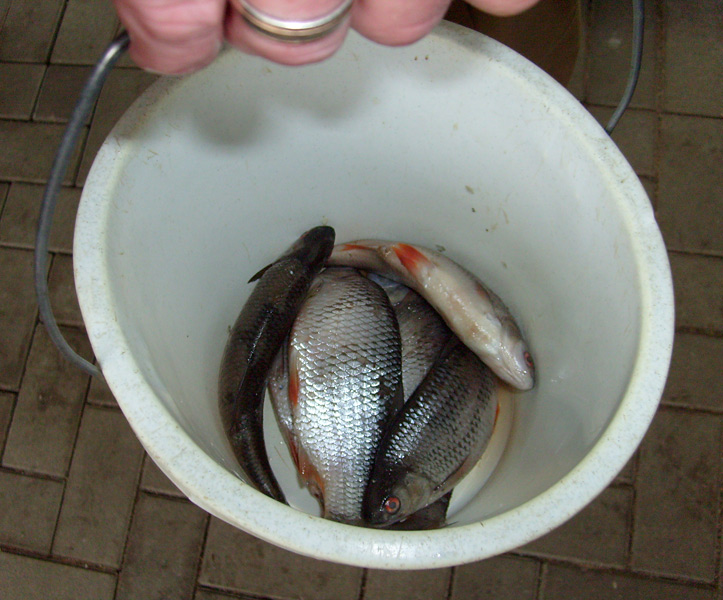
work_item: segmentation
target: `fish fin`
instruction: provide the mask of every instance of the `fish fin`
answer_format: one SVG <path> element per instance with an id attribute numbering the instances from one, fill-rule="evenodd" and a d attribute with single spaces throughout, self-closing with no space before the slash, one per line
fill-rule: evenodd
<path id="1" fill-rule="evenodd" d="M 324 503 L 325 483 L 321 476 L 306 452 L 302 447 L 296 446 L 296 453 L 297 469 L 300 477 L 310 491 L 320 502 L 323 512 Z"/>
<path id="2" fill-rule="evenodd" d="M 265 273 L 268 269 L 272 267 L 274 263 L 269 263 L 271 264 L 267 265 L 260 270 L 256 273 L 249 279 L 247 283 L 251 283 L 256 281 L 260 279 Z"/>
<path id="3" fill-rule="evenodd" d="M 289 403 L 293 412 L 298 405 L 299 401 L 300 387 L 299 364 L 297 351 L 296 353 L 292 346 L 290 348 L 288 358 L 288 393 Z"/>
<path id="4" fill-rule="evenodd" d="M 339 248 L 340 251 L 363 250 L 370 250 L 370 247 L 362 244 L 352 242 L 343 244 Z"/>
<path id="5" fill-rule="evenodd" d="M 393 245 L 393 251 L 405 269 L 412 274 L 416 275 L 422 267 L 427 267 L 433 264 L 420 250 L 413 246 L 402 242 Z"/>

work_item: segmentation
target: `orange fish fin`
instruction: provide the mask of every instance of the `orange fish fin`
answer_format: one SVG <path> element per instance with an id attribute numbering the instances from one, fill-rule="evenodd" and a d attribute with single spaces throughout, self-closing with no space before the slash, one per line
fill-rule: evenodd
<path id="1" fill-rule="evenodd" d="M 288 373 L 288 396 L 290 405 L 293 409 L 297 407 L 299 401 L 300 381 L 299 379 L 298 364 L 294 357 L 290 357 Z"/>
<path id="2" fill-rule="evenodd" d="M 341 251 L 360 250 L 367 250 L 371 249 L 367 246 L 360 244 L 355 243 L 351 242 L 353 243 L 347 243 L 343 244 L 340 248 Z"/>
<path id="3" fill-rule="evenodd" d="M 403 243 L 398 243 L 393 248 L 395 254 L 405 269 L 415 275 L 421 267 L 428 266 L 432 264 L 430 260 L 419 250 L 413 246 Z"/>

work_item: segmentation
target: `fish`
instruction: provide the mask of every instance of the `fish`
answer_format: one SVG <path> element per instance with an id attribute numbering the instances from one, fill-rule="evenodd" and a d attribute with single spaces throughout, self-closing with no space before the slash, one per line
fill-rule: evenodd
<path id="1" fill-rule="evenodd" d="M 250 279 L 257 282 L 230 331 L 220 364 L 218 382 L 218 405 L 224 429 L 241 469 L 256 488 L 272 498 L 285 503 L 285 497 L 270 467 L 264 443 L 262 413 L 268 374 L 272 363 L 289 332 L 314 278 L 324 266 L 333 248 L 335 237 L 334 228 L 321 226 L 307 231 L 280 257 Z"/>
<path id="2" fill-rule="evenodd" d="M 374 527 L 386 527 L 402 520 L 437 501 L 451 490 L 472 468 L 480 459 L 491 438 L 498 410 L 498 381 L 490 369 L 456 337 L 452 337 L 423 381 L 389 425 L 380 443 L 363 501 L 362 516 L 365 522 Z"/>
<path id="3" fill-rule="evenodd" d="M 452 334 L 450 330 L 436 311 L 417 293 L 408 289 L 403 298 L 393 305 L 399 326 L 402 346 L 402 373 L 405 401 L 412 395 L 429 371 Z"/>
<path id="4" fill-rule="evenodd" d="M 329 265 L 353 267 L 375 272 L 398 281 L 418 292 L 436 309 L 453 332 L 499 377 L 517 389 L 531 390 L 535 382 L 535 365 L 529 347 L 509 310 L 500 298 L 471 273 L 447 257 L 430 249 L 406 243 L 380 240 L 360 240 L 335 246 L 328 261 Z"/>
<path id="5" fill-rule="evenodd" d="M 319 501 L 323 518 L 354 525 L 364 525 L 361 516 L 362 501 L 379 443 L 387 425 L 403 404 L 401 341 L 397 320 L 387 296 L 379 286 L 353 269 L 328 268 L 317 276 L 290 332 L 287 365 L 287 383 L 276 376 L 272 382 L 277 385 L 270 395 L 282 430 L 284 430 L 297 471 L 310 491 Z M 284 369 L 277 365 L 276 374 Z"/>
<path id="6" fill-rule="evenodd" d="M 387 294 L 394 309 L 399 325 L 402 344 L 402 372 L 405 402 L 427 373 L 452 334 L 438 313 L 418 294 L 403 284 L 369 271 L 366 276 L 379 285 Z"/>

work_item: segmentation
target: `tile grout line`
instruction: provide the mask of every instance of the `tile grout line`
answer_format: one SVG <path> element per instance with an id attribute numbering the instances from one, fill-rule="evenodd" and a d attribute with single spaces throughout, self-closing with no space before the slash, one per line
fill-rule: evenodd
<path id="1" fill-rule="evenodd" d="M 29 115 L 28 122 L 38 122 L 34 119 L 34 115 L 37 109 L 41 93 L 41 91 L 47 77 L 49 66 L 48 64 L 44 64 L 44 68 L 43 75 L 39 84 L 37 90 Z"/>
<path id="2" fill-rule="evenodd" d="M 0 466 L 0 473 L 5 473 L 17 475 L 45 481 L 49 481 L 59 483 L 63 483 L 66 478 L 59 476 L 20 468 L 5 466 Z"/>
<path id="3" fill-rule="evenodd" d="M 203 584 L 204 585 L 199 585 L 198 589 L 202 591 L 208 591 L 215 594 L 222 594 L 231 598 L 242 600 L 278 600 L 279 597 L 274 598 L 269 596 L 264 596 L 251 593 L 242 592 L 226 587 Z M 297 600 L 305 600 L 304 598 L 299 596 Z"/>
<path id="4" fill-rule="evenodd" d="M 3 442 L 0 446 L 0 472 L 4 471 L 6 467 L 2 467 L 2 462 L 9 432 L 17 405 L 19 393 L 17 392 L 6 392 L 14 396 L 11 407 L 9 413 L 8 421 L 4 431 L 0 432 L 3 436 Z"/>
<path id="5" fill-rule="evenodd" d="M 630 515 L 627 523 L 628 531 L 628 535 L 626 551 L 625 566 L 629 570 L 633 571 L 633 555 L 634 539 L 637 525 L 636 512 L 638 504 L 638 500 L 637 485 L 639 469 L 638 469 L 640 458 L 640 450 L 636 449 L 633 467 L 633 472 L 631 478 L 632 483 L 631 488 Z M 656 413 L 661 408 L 659 403 Z"/>
<path id="6" fill-rule="evenodd" d="M 653 4 L 653 16 L 657 22 L 657 33 L 654 40 L 656 58 L 654 79 L 657 92 L 655 96 L 656 134 L 654 145 L 653 167 L 656 174 L 654 192 L 653 211 L 657 212 L 660 199 L 660 175 L 662 159 L 662 118 L 663 101 L 665 90 L 665 72 L 666 54 L 665 47 L 666 25 L 666 18 L 664 6 L 664 0 L 659 0 Z"/>
<path id="7" fill-rule="evenodd" d="M 715 589 L 715 582 L 677 575 L 670 575 L 658 572 L 640 570 L 626 567 L 607 564 L 595 563 L 591 561 L 578 561 L 551 556 L 540 556 L 516 551 L 512 551 L 510 555 L 528 559 L 535 559 L 543 561 L 548 565 L 567 567 L 582 571 L 621 576 L 632 576 L 642 580 L 676 584 L 707 590 Z"/>
<path id="8" fill-rule="evenodd" d="M 55 27 L 53 32 L 51 33 L 50 40 L 48 51 L 45 58 L 45 64 L 47 65 L 51 64 L 51 58 L 64 20 L 68 5 L 70 0 L 65 0 L 61 8 L 56 27 Z"/>
<path id="9" fill-rule="evenodd" d="M 723 598 L 723 465 L 719 464 L 719 489 L 718 500 L 717 523 L 718 527 L 716 545 L 716 556 L 717 562 L 715 578 L 715 583 L 718 590 L 719 598 Z M 720 430 L 718 446 L 718 452 L 719 460 L 723 461 L 723 426 L 721 426 Z M 723 418 L 720 418 L 721 424 L 723 425 Z"/>
<path id="10" fill-rule="evenodd" d="M 27 369 L 27 365 L 37 331 L 38 325 L 40 322 L 38 309 L 36 305 L 32 330 L 30 336 L 30 341 L 23 360 L 20 375 L 18 382 L 18 387 L 12 409 L 11 410 L 6 433 L 9 434 L 13 421 L 19 400 L 20 393 L 23 385 Z M 2 448 L 0 448 L 0 467 L 3 467 L 4 453 L 6 448 L 8 435 L 6 435 Z M 50 270 L 50 264 L 48 267 L 48 274 Z"/>
<path id="11" fill-rule="evenodd" d="M 454 592 L 454 584 L 456 579 L 457 573 L 457 567 L 452 565 L 450 572 L 447 591 L 446 600 L 451 600 Z"/>
<path id="12" fill-rule="evenodd" d="M 582 69 L 583 69 L 583 79 L 581 104 L 586 103 L 588 98 L 590 58 L 591 39 L 591 24 L 592 4 L 593 0 L 586 0 L 586 9 L 582 9 L 582 0 L 580 3 L 581 13 L 582 28 L 584 31 L 584 42 L 582 50 L 584 53 Z"/>
<path id="13" fill-rule="evenodd" d="M 210 528 L 211 517 L 210 513 L 206 513 L 206 519 L 203 537 L 200 545 L 193 588 L 193 597 L 196 596 L 201 585 L 199 580 L 200 579 L 203 563 L 203 559 L 205 555 L 208 536 Z"/>
<path id="14" fill-rule="evenodd" d="M 10 554 L 52 563 L 53 564 L 62 565 L 85 570 L 113 575 L 117 573 L 116 568 L 97 563 L 55 555 L 51 553 L 46 554 L 44 553 L 6 544 L 0 543 L 0 551 Z"/>
<path id="15" fill-rule="evenodd" d="M 548 566 L 549 563 L 546 561 L 540 561 L 538 565 L 537 586 L 535 592 L 535 600 L 544 600 L 545 592 L 545 586 L 547 578 Z"/>
<path id="16" fill-rule="evenodd" d="M 135 517 L 137 507 L 142 491 L 140 486 L 143 472 L 143 468 L 145 460 L 145 450 L 143 450 L 138 471 L 135 488 L 135 492 L 133 502 L 127 523 L 125 539 L 117 572 L 116 583 L 113 594 L 114 600 L 117 596 L 120 582 L 120 578 L 124 568 L 130 542 L 130 533 Z"/>
<path id="17" fill-rule="evenodd" d="M 89 381 L 86 386 L 81 407 L 80 414 L 78 418 L 69 459 L 66 467 L 63 488 L 61 495 L 58 511 L 50 543 L 50 553 L 53 554 L 59 525 L 60 517 L 63 507 L 69 479 L 70 472 L 75 456 L 80 430 L 86 410 L 86 400 L 89 387 Z M 55 264 L 55 259 L 53 255 L 53 264 Z M 66 360 L 64 356 L 62 360 Z"/>

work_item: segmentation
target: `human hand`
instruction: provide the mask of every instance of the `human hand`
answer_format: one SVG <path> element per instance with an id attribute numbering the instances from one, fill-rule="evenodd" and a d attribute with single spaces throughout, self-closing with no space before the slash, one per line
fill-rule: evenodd
<path id="1" fill-rule="evenodd" d="M 166 74 L 178 74 L 195 71 L 209 64 L 218 53 L 224 39 L 244 52 L 259 55 L 278 63 L 296 65 L 320 61 L 332 55 L 341 45 L 350 26 L 371 40 L 386 45 L 405 45 L 419 40 L 432 30 L 444 16 L 451 0 L 356 0 L 347 19 L 338 27 L 320 39 L 298 43 L 274 39 L 255 30 L 246 21 L 232 0 L 113 0 L 119 17 L 131 37 L 130 56 L 140 67 Z M 252 0 L 253 6 L 264 13 L 285 20 L 307 20 L 326 15 L 339 6 L 341 0 Z M 476 8 L 500 16 L 520 13 L 539 0 L 467 0 Z"/>

